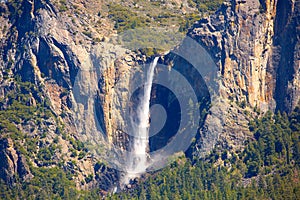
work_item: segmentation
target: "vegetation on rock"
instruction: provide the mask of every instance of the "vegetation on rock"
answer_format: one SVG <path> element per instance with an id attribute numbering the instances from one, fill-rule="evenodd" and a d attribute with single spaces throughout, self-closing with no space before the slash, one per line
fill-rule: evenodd
<path id="1" fill-rule="evenodd" d="M 279 113 L 275 115 L 268 111 L 261 119 L 254 120 L 250 123 L 249 127 L 253 134 L 254 138 L 245 142 L 247 147 L 241 152 L 233 152 L 215 149 L 209 156 L 199 160 L 180 159 L 161 171 L 155 173 L 147 178 L 134 189 L 129 189 L 125 192 L 111 196 L 109 199 L 215 199 L 297 199 L 300 195 L 299 169 L 300 141 L 300 107 L 298 107 L 289 116 Z"/>

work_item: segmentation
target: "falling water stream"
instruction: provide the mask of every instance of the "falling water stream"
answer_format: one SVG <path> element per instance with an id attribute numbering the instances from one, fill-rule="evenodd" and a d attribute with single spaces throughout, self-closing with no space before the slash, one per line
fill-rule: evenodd
<path id="1" fill-rule="evenodd" d="M 126 172 L 127 173 L 124 179 L 123 183 L 127 184 L 130 180 L 140 176 L 140 175 L 146 171 L 147 165 L 147 161 L 149 156 L 148 152 L 149 144 L 149 129 L 150 105 L 151 91 L 154 73 L 154 70 L 157 64 L 159 57 L 155 57 L 149 68 L 147 72 L 147 76 L 145 81 L 143 94 L 140 98 L 140 101 L 138 105 L 136 114 L 137 123 L 132 123 L 133 130 L 134 136 L 133 142 L 131 148 L 131 156 L 128 160 Z"/>

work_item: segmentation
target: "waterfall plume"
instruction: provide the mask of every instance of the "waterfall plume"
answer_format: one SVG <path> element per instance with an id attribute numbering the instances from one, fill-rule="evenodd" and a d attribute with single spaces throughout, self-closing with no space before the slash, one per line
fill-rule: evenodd
<path id="1" fill-rule="evenodd" d="M 126 169 L 126 174 L 122 182 L 126 184 L 132 179 L 137 177 L 146 171 L 147 165 L 147 160 L 149 156 L 148 152 L 149 144 L 149 127 L 150 107 L 151 91 L 154 74 L 154 70 L 157 64 L 159 57 L 155 57 L 148 70 L 146 75 L 147 75 L 144 86 L 143 95 L 141 95 L 136 112 L 136 116 L 132 116 L 136 118 L 135 123 L 132 119 L 132 129 L 134 137 L 132 142 L 130 152 L 131 150 L 131 157 L 128 159 Z"/>

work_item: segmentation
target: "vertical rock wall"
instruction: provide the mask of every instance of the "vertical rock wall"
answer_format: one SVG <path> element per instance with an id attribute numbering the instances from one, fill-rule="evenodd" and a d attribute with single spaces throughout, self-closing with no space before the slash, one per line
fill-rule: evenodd
<path id="1" fill-rule="evenodd" d="M 299 62 L 297 58 L 299 50 L 299 42 L 298 26 L 299 16 L 298 11 L 299 3 L 294 1 L 260 0 L 249 0 L 245 1 L 237 0 L 234 0 L 224 3 L 221 9 L 207 19 L 203 19 L 190 30 L 189 35 L 194 38 L 207 49 L 219 65 L 222 76 L 222 83 L 223 87 L 221 94 L 227 99 L 240 102 L 245 101 L 252 107 L 256 106 L 260 108 L 264 111 L 276 108 L 285 111 L 290 111 L 296 104 L 299 98 Z"/>
<path id="2" fill-rule="evenodd" d="M 284 0 L 278 0 L 277 4 L 277 8 L 273 39 L 272 58 L 272 62 L 269 63 L 269 68 L 272 68 L 276 74 L 276 78 L 273 79 L 276 80 L 276 86 L 274 98 L 276 99 L 277 109 L 282 111 L 291 112 L 293 108 L 297 105 L 300 95 L 300 39 L 299 37 L 300 33 L 300 1 Z"/>

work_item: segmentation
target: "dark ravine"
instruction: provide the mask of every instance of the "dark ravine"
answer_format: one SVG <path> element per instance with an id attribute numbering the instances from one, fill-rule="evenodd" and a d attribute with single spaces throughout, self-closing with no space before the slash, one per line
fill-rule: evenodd
<path id="1" fill-rule="evenodd" d="M 293 108 L 297 105 L 300 96 L 299 85 L 299 80 L 300 76 L 299 69 L 299 57 L 300 43 L 299 39 L 300 15 L 300 1 L 286 1 L 280 0 L 277 2 L 275 24 L 274 28 L 273 51 L 272 66 L 276 74 L 276 82 L 275 97 L 277 106 L 276 109 L 282 111 L 291 112 Z"/>

